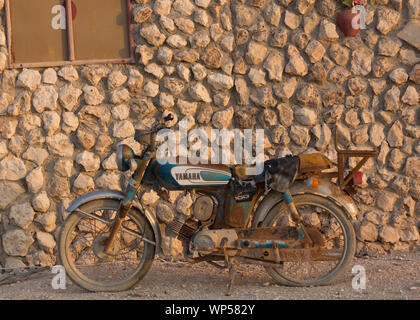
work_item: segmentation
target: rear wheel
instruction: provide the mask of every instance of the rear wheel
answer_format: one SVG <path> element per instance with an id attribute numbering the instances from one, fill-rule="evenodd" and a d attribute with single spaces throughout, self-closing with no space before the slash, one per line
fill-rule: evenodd
<path id="1" fill-rule="evenodd" d="M 79 209 L 94 216 L 88 216 L 79 212 L 73 212 L 64 223 L 59 238 L 59 258 L 71 280 L 81 287 L 91 291 L 122 291 L 130 288 L 143 278 L 151 267 L 155 253 L 154 234 L 151 226 L 146 218 L 133 208 L 129 212 L 115 238 L 112 248 L 109 253 L 104 253 L 104 242 L 110 233 L 112 224 L 121 202 L 113 199 L 99 199 L 84 204 Z"/>
<path id="2" fill-rule="evenodd" d="M 316 230 L 321 233 L 325 241 L 325 247 L 322 255 L 315 261 L 289 262 L 282 262 L 278 268 L 265 267 L 269 275 L 280 284 L 292 286 L 304 286 L 327 285 L 339 280 L 344 274 L 350 265 L 356 249 L 356 239 L 354 229 L 351 222 L 344 211 L 334 201 L 317 195 L 307 194 L 293 196 L 293 201 L 302 219 L 304 227 L 311 228 Z M 291 217 L 286 204 L 283 201 L 273 207 L 267 215 L 260 226 L 277 226 L 281 227 L 286 226 L 296 226 Z"/>

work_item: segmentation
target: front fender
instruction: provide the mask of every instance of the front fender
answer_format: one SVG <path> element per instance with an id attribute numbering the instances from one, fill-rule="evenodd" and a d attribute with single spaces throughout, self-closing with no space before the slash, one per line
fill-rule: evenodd
<path id="1" fill-rule="evenodd" d="M 296 181 L 289 190 L 292 196 L 303 194 L 312 194 L 327 198 L 333 201 L 344 210 L 348 217 L 353 221 L 357 217 L 358 210 L 352 198 L 339 189 L 338 186 L 326 179 L 320 179 L 317 189 L 313 189 L 307 186 L 304 181 Z M 261 202 L 255 212 L 252 227 L 256 228 L 260 222 L 262 222 L 272 207 L 283 201 L 282 195 L 278 192 L 270 191 L 266 197 Z"/>
<path id="2" fill-rule="evenodd" d="M 67 211 L 70 213 L 74 211 L 75 209 L 88 202 L 95 200 L 109 198 L 111 199 L 122 200 L 126 197 L 125 193 L 115 190 L 105 190 L 101 191 L 96 191 L 86 194 L 72 202 Z M 159 225 L 154 215 L 147 208 L 143 208 L 137 198 L 133 201 L 133 206 L 141 212 L 147 219 L 151 225 L 154 233 L 156 245 L 156 254 L 161 250 L 161 234 L 160 230 Z"/>

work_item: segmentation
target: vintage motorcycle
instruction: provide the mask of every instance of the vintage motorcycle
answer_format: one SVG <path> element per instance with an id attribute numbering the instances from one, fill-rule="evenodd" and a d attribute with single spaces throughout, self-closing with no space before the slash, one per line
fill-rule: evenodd
<path id="1" fill-rule="evenodd" d="M 153 211 L 139 200 L 148 186 L 155 189 L 162 198 L 167 197 L 168 190 L 183 190 L 192 194 L 194 202 L 189 216 L 180 214 L 167 225 L 165 233 L 181 240 L 184 246 L 184 257 L 190 263 L 207 262 L 219 268 L 229 268 L 231 277 L 227 294 L 231 294 L 238 262 L 263 265 L 269 274 L 279 284 L 293 286 L 309 286 L 330 284 L 343 276 L 350 265 L 356 249 L 356 239 L 352 221 L 357 213 L 357 207 L 350 196 L 355 192 L 356 185 L 362 182 L 359 170 L 368 159 L 379 154 L 374 151 L 354 151 L 337 149 L 337 137 L 336 133 L 337 171 L 329 159 L 318 153 L 291 156 L 265 161 L 262 175 L 247 176 L 246 166 L 236 165 L 230 167 L 223 165 L 181 164 L 171 163 L 161 164 L 156 159 L 156 133 L 174 116 L 170 114 L 148 132 L 136 130 L 135 140 L 147 145 L 141 155 L 136 155 L 128 145 L 119 145 L 117 156 L 118 167 L 122 171 L 127 171 L 133 166 L 137 166 L 129 181 L 125 192 L 110 190 L 91 192 L 74 201 L 67 210 L 70 214 L 63 223 L 59 237 L 59 260 L 74 283 L 90 291 L 120 291 L 130 289 L 147 274 L 157 253 L 161 250 L 161 228 Z M 345 175 L 344 163 L 347 157 L 360 157 L 361 161 Z"/>

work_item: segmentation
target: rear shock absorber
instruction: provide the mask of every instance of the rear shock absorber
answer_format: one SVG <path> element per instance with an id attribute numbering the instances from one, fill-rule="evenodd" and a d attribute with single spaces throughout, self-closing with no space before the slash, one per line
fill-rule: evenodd
<path id="1" fill-rule="evenodd" d="M 291 195 L 289 189 L 282 193 L 282 194 L 288 207 L 290 213 L 294 222 L 295 222 L 298 227 L 299 238 L 303 237 L 303 238 L 308 240 L 311 244 L 312 246 L 313 241 L 312 241 L 310 236 L 309 235 L 306 231 L 302 223 L 301 217 L 300 216 L 293 201 L 293 199 Z"/>

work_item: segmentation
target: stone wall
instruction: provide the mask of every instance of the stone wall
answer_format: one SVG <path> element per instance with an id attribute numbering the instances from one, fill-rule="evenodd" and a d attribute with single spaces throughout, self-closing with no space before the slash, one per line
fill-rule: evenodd
<path id="1" fill-rule="evenodd" d="M 1 17 L 0 48 L 0 236 L 1 266 L 42 265 L 55 263 L 57 233 L 65 215 L 64 208 L 75 198 L 91 190 L 104 188 L 121 189 L 125 181 L 116 166 L 116 146 L 123 141 L 138 151 L 140 146 L 133 141 L 134 130 L 147 128 L 166 110 L 174 110 L 180 119 L 187 118 L 192 126 L 211 126 L 217 128 L 264 128 L 266 133 L 266 158 L 309 151 L 324 152 L 332 161 L 336 160 L 332 135 L 334 125 L 338 125 L 340 148 L 373 149 L 380 151 L 379 159 L 370 160 L 364 170 L 366 187 L 355 197 L 361 209 L 355 225 L 359 241 L 358 249 L 366 252 L 415 248 L 419 244 L 420 192 L 420 113 L 419 103 L 420 81 L 420 0 L 364 0 L 367 28 L 353 38 L 345 38 L 336 26 L 335 17 L 345 7 L 337 0 L 135 0 L 133 13 L 137 65 L 106 65 L 16 70 L 6 69 L 7 55 L 4 22 L 4 2 L 0 0 Z M 179 211 L 191 205 L 191 199 L 173 192 L 169 195 Z M 173 213 L 160 201 L 156 211 L 161 222 L 167 222 Z M 149 204 L 157 203 L 158 197 L 151 191 L 144 200 Z M 171 242 L 165 237 L 165 252 L 171 252 Z"/>

